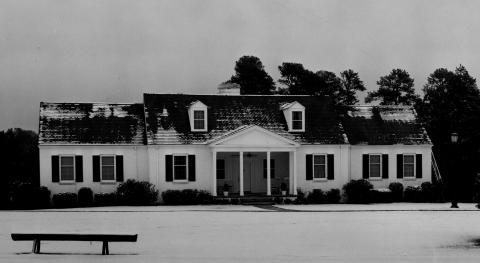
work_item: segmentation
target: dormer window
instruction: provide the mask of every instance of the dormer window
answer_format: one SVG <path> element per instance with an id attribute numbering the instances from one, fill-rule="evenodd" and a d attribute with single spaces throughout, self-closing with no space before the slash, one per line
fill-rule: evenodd
<path id="1" fill-rule="evenodd" d="M 194 125 L 193 129 L 196 130 L 204 130 L 205 128 L 205 111 L 201 110 L 194 110 L 193 113 L 193 119 Z"/>
<path id="2" fill-rule="evenodd" d="M 301 111 L 292 111 L 292 130 L 297 131 L 302 131 L 303 129 L 303 112 Z"/>
<path id="3" fill-rule="evenodd" d="M 194 101 L 196 102 L 191 103 L 188 109 L 188 111 L 190 122 L 191 131 L 194 132 L 203 132 L 207 131 L 207 106 L 201 102 L 199 101 Z"/>
<path id="4" fill-rule="evenodd" d="M 291 132 L 304 132 L 305 130 L 305 107 L 295 100 L 294 102 L 282 104 L 280 108 L 283 112 L 288 126 L 288 131 Z"/>

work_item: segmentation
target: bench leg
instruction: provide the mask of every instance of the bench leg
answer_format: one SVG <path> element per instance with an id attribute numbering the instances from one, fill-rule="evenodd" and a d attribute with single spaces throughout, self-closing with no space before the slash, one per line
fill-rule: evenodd
<path id="1" fill-rule="evenodd" d="M 36 252 L 37 254 L 41 252 L 40 251 L 41 240 L 38 240 L 37 243 L 37 251 Z"/>
<path id="2" fill-rule="evenodd" d="M 102 248 L 102 255 L 109 255 L 109 250 L 108 243 L 107 241 L 103 241 Z"/>
<path id="3" fill-rule="evenodd" d="M 34 239 L 33 242 L 32 253 L 38 254 L 39 252 L 40 254 L 40 243 L 41 241 L 37 239 Z"/>

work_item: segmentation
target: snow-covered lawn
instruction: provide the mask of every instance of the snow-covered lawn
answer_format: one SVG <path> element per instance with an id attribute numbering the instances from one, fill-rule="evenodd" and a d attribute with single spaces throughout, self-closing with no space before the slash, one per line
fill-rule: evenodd
<path id="1" fill-rule="evenodd" d="M 0 262 L 189 262 L 403 262 L 477 262 L 480 258 L 480 248 L 475 247 L 470 240 L 480 238 L 480 210 L 460 211 L 437 211 L 444 207 L 448 210 L 449 204 L 396 204 L 365 206 L 367 210 L 377 206 L 385 208 L 380 210 L 411 210 L 407 211 L 359 211 L 362 206 L 339 205 L 325 206 L 281 206 L 285 209 L 310 210 L 299 212 L 276 212 L 249 206 L 138 207 L 90 208 L 64 210 L 22 211 L 0 211 Z M 111 256 L 101 256 L 101 243 L 77 242 L 42 242 L 42 255 L 30 254 L 32 242 L 12 242 L 10 232 L 31 232 L 139 233 L 138 243 L 110 243 Z M 460 204 L 460 208 L 472 208 L 473 204 Z M 345 212 L 352 207 L 357 207 L 355 212 Z M 415 206 L 420 209 L 433 211 L 415 211 Z M 327 212 L 336 209 L 340 211 Z"/>

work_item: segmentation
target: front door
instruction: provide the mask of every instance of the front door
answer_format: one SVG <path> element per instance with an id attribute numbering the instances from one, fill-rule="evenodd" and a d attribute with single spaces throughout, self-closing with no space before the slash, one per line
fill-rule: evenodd
<path id="1" fill-rule="evenodd" d="M 262 178 L 263 170 L 263 165 L 262 161 L 263 159 L 256 155 L 259 154 L 253 154 L 249 155 L 245 155 L 244 160 L 244 170 L 243 168 L 244 176 L 244 193 L 262 193 L 266 192 L 266 186 L 262 184 L 263 176 Z"/>

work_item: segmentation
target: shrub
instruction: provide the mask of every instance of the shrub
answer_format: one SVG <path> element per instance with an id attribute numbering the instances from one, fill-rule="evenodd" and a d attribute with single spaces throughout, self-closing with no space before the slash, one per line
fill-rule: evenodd
<path id="1" fill-rule="evenodd" d="M 225 205 L 230 204 L 231 201 L 230 198 L 219 198 L 221 199 L 217 199 L 213 202 L 216 204 L 220 204 Z"/>
<path id="2" fill-rule="evenodd" d="M 138 181 L 130 179 L 122 183 L 117 187 L 116 192 L 119 204 L 124 205 L 131 205 L 135 206 L 142 205 L 152 205 L 157 201 L 158 197 L 158 190 L 156 190 L 155 186 L 149 182 L 143 181 Z"/>
<path id="3" fill-rule="evenodd" d="M 188 205 L 205 204 L 209 204 L 213 202 L 213 198 L 209 192 L 205 191 L 201 191 L 189 189 L 183 190 L 167 190 L 162 193 L 162 199 L 165 205 Z"/>
<path id="4" fill-rule="evenodd" d="M 389 184 L 389 188 L 392 194 L 392 201 L 395 202 L 401 202 L 403 199 L 403 194 L 404 188 L 402 183 L 397 182 L 393 182 Z"/>
<path id="5" fill-rule="evenodd" d="M 321 189 L 314 189 L 313 191 L 309 193 L 307 197 L 307 201 L 308 203 L 317 204 L 325 203 L 326 201 L 326 197 L 324 193 Z"/>
<path id="6" fill-rule="evenodd" d="M 441 184 L 437 183 L 433 184 L 429 182 L 424 182 L 420 185 L 422 194 L 421 198 L 423 202 L 444 202 L 444 186 Z"/>
<path id="7" fill-rule="evenodd" d="M 86 187 L 83 187 L 79 189 L 78 194 L 78 205 L 81 207 L 85 207 L 92 206 L 93 204 L 93 192 L 90 188 Z"/>
<path id="8" fill-rule="evenodd" d="M 29 183 L 21 183 L 13 187 L 14 189 L 12 195 L 12 204 L 13 208 L 18 209 L 26 209 L 45 208 L 49 207 L 50 203 L 50 191 L 45 187 L 41 187 L 35 186 Z"/>
<path id="9" fill-rule="evenodd" d="M 284 200 L 284 204 L 291 204 L 292 202 L 292 200 L 288 198 L 285 198 Z"/>
<path id="10" fill-rule="evenodd" d="M 94 204 L 97 206 L 114 206 L 118 204 L 117 201 L 117 197 L 115 193 L 98 193 L 94 195 Z"/>
<path id="11" fill-rule="evenodd" d="M 422 190 L 420 186 L 407 186 L 405 189 L 404 194 L 404 198 L 405 202 L 421 202 L 422 200 Z"/>
<path id="12" fill-rule="evenodd" d="M 275 197 L 273 201 L 277 204 L 283 204 L 283 200 L 284 201 L 282 197 Z"/>
<path id="13" fill-rule="evenodd" d="M 375 203 L 388 203 L 393 201 L 392 192 L 390 189 L 371 189 L 369 193 L 370 193 L 370 200 L 368 201 Z"/>
<path id="14" fill-rule="evenodd" d="M 46 208 L 50 207 L 50 199 L 51 193 L 49 189 L 47 187 L 41 186 L 42 187 L 37 187 L 35 190 L 36 202 L 35 200 L 36 208 Z"/>
<path id="15" fill-rule="evenodd" d="M 349 203 L 368 203 L 369 201 L 369 191 L 373 188 L 372 184 L 368 181 L 364 179 L 359 179 L 361 180 L 352 180 L 344 185 L 343 188 L 346 197 L 346 201 Z"/>
<path id="16" fill-rule="evenodd" d="M 298 204 L 302 204 L 306 203 L 306 199 L 305 194 L 301 189 L 297 189 L 297 196 L 294 202 L 294 203 Z"/>
<path id="17" fill-rule="evenodd" d="M 239 205 L 240 203 L 240 199 L 238 198 L 232 198 L 231 200 L 231 204 L 234 205 Z"/>
<path id="18" fill-rule="evenodd" d="M 56 208 L 65 208 L 76 207 L 77 205 L 77 194 L 75 193 L 61 193 L 53 195 L 53 203 Z"/>
<path id="19" fill-rule="evenodd" d="M 326 194 L 326 202 L 332 204 L 334 204 L 339 203 L 341 198 L 340 191 L 339 189 L 330 189 Z"/>
<path id="20" fill-rule="evenodd" d="M 213 197 L 209 192 L 204 190 L 200 190 L 197 195 L 198 203 L 201 204 L 212 204 L 213 202 Z"/>

